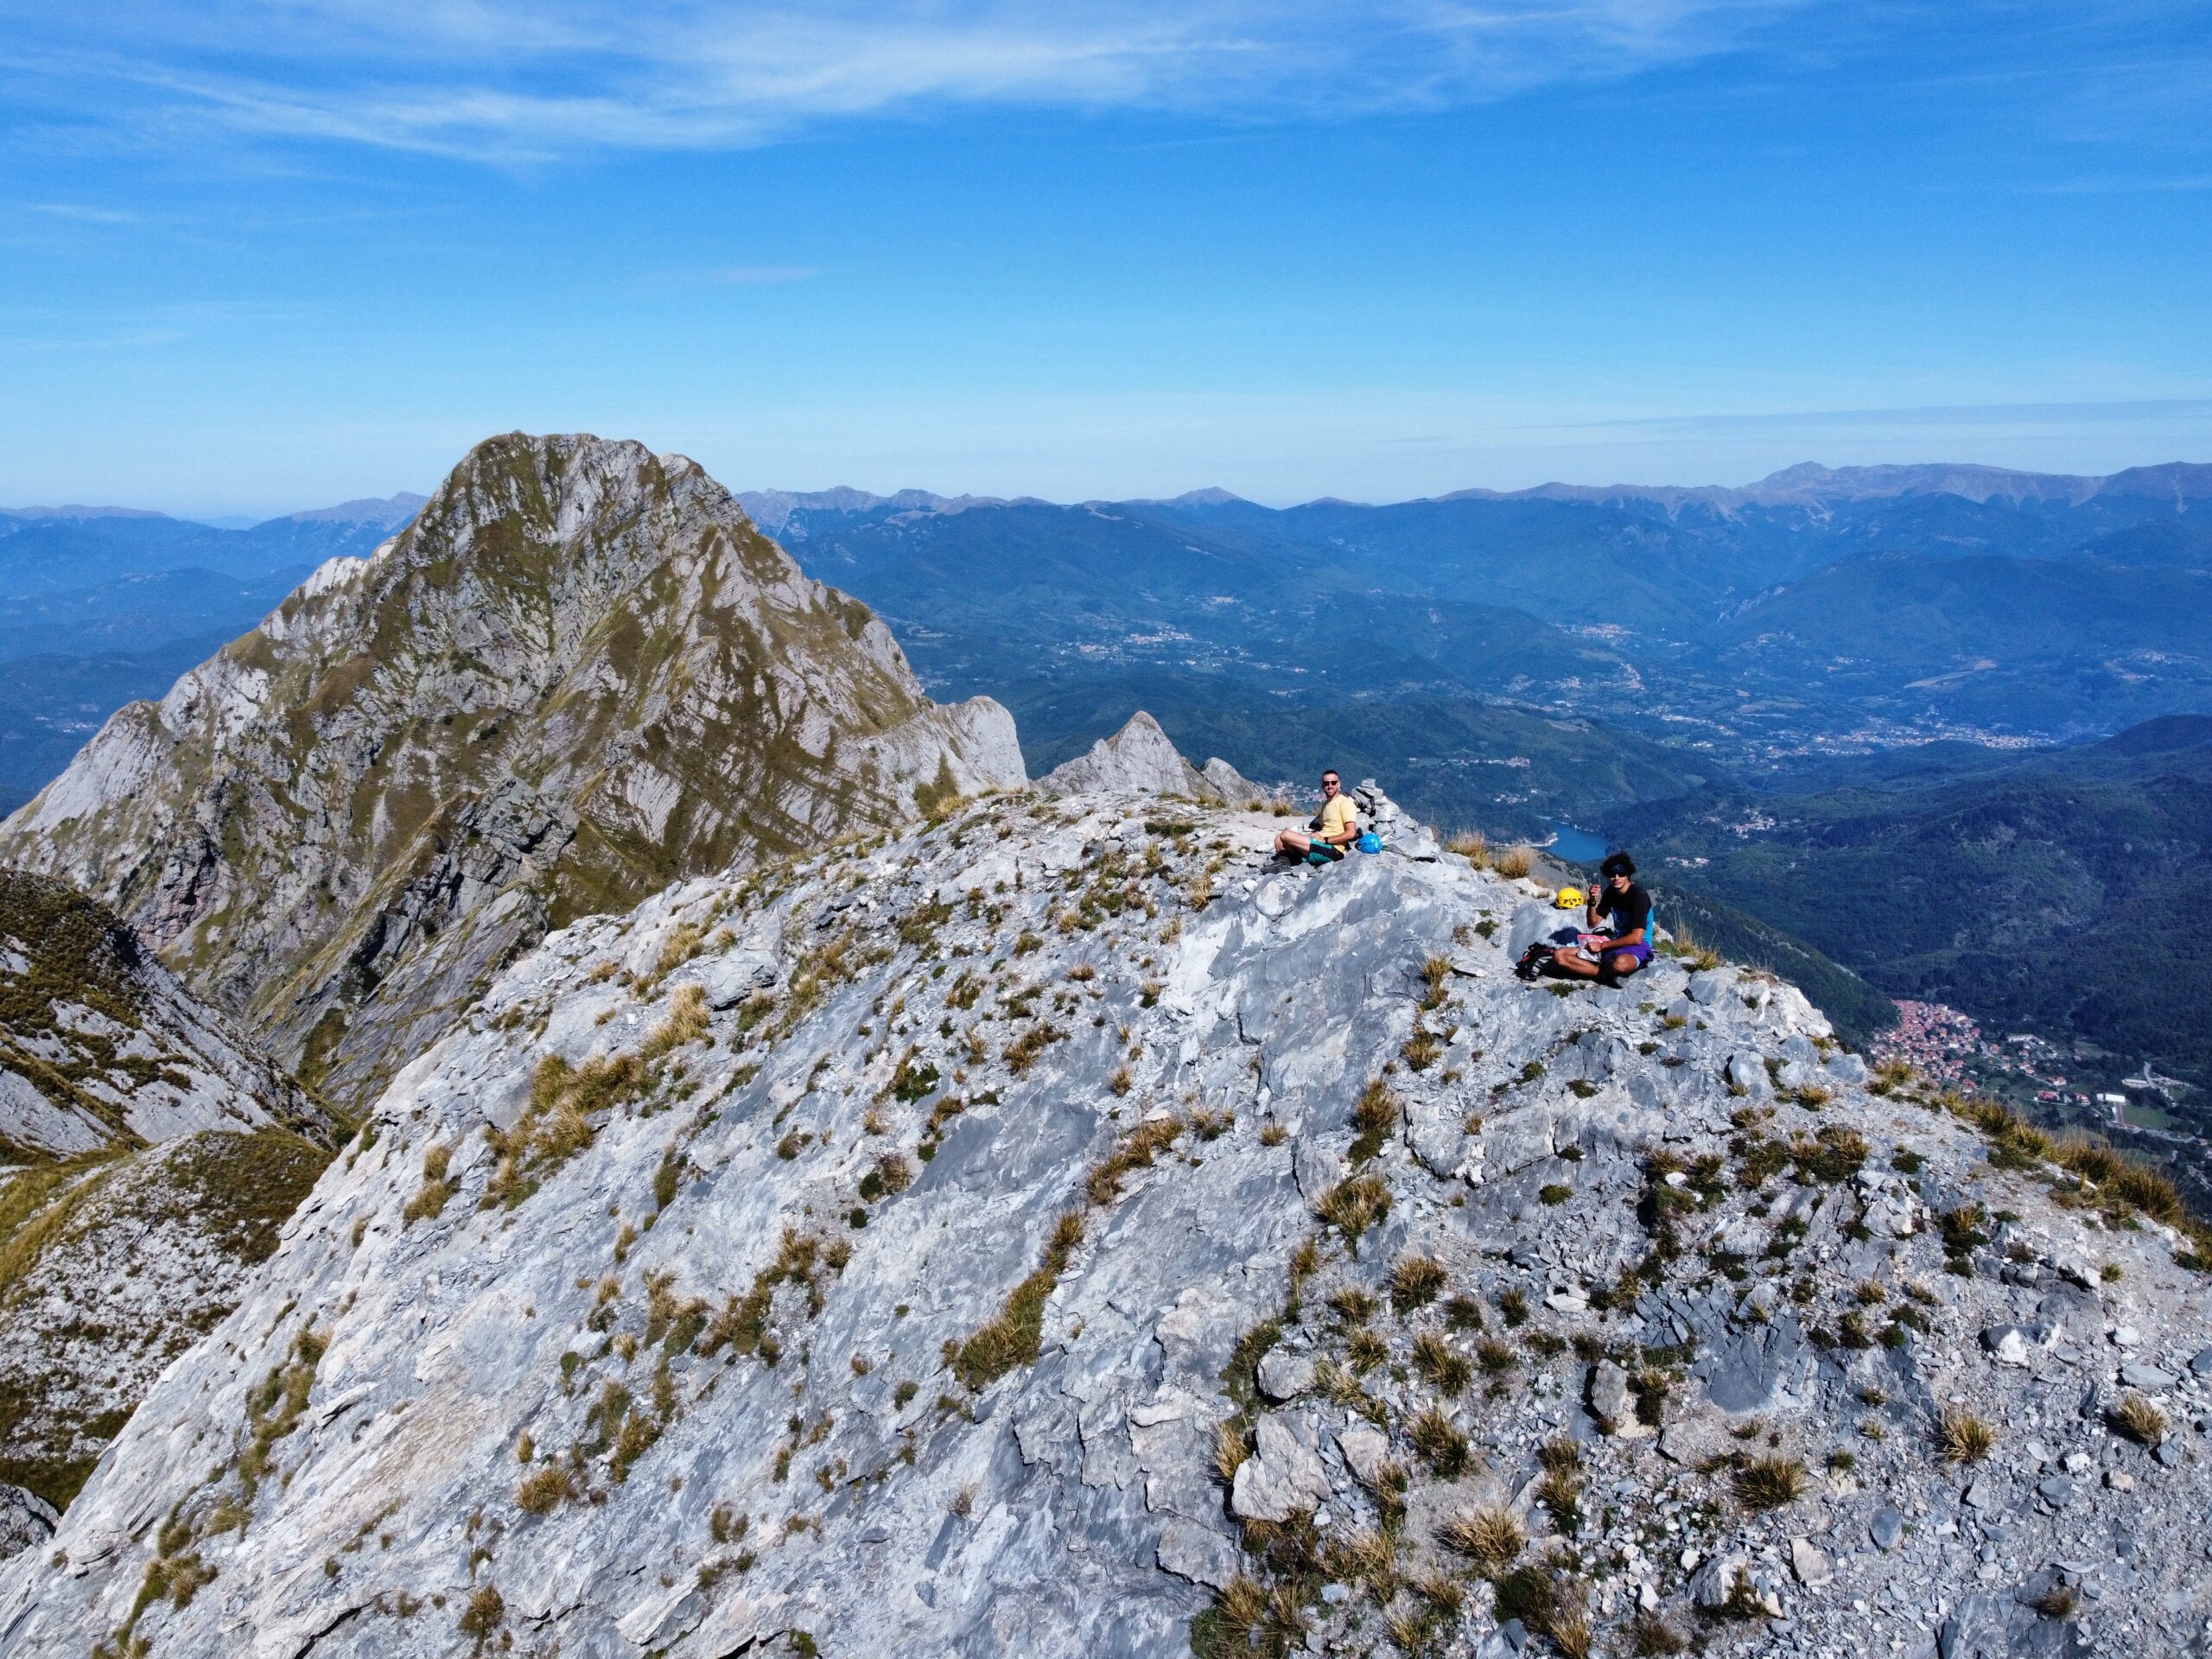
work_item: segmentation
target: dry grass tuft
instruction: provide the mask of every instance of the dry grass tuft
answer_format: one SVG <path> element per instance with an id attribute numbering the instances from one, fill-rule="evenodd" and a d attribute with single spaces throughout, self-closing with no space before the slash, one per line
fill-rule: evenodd
<path id="1" fill-rule="evenodd" d="M 1252 1446 L 1241 1423 L 1233 1418 L 1217 1424 L 1215 1433 L 1214 1465 L 1217 1473 L 1224 1483 L 1232 1483 L 1238 1470 L 1251 1454 Z"/>
<path id="2" fill-rule="evenodd" d="M 1463 1392 L 1472 1380 L 1472 1366 L 1469 1359 L 1434 1332 L 1423 1332 L 1416 1338 L 1412 1346 L 1411 1359 L 1414 1370 L 1431 1386 L 1447 1397 L 1454 1397 Z"/>
<path id="3" fill-rule="evenodd" d="M 1346 1343 L 1346 1353 L 1355 1372 L 1363 1375 L 1373 1371 L 1389 1358 L 1389 1347 L 1386 1339 L 1372 1329 L 1363 1327 L 1352 1332 Z"/>
<path id="4" fill-rule="evenodd" d="M 1640 1659 L 1660 1659 L 1684 1652 L 1688 1643 L 1663 1619 L 1651 1615 L 1639 1614 L 1630 1627 L 1630 1652 Z"/>
<path id="5" fill-rule="evenodd" d="M 423 1162 L 423 1184 L 402 1211 L 403 1227 L 420 1219 L 434 1218 L 440 1214 L 451 1196 L 451 1187 L 447 1179 L 452 1148 L 439 1143 L 427 1147 Z"/>
<path id="6" fill-rule="evenodd" d="M 648 1064 L 675 1049 L 698 1039 L 707 1032 L 711 1016 L 703 988 L 692 983 L 680 988 L 672 999 L 669 1016 L 649 1035 L 640 1052 L 642 1059 Z"/>
<path id="7" fill-rule="evenodd" d="M 1315 1207 L 1320 1218 L 1338 1229 L 1348 1243 L 1356 1244 L 1364 1230 L 1388 1217 L 1392 1204 L 1388 1185 L 1375 1175 L 1360 1175 L 1349 1178 L 1330 1191 Z"/>
<path id="8" fill-rule="evenodd" d="M 1535 856 L 1534 848 L 1526 843 L 1516 843 L 1495 853 L 1491 860 L 1491 867 L 1498 874 L 1510 880 L 1525 878 L 1534 868 Z"/>
<path id="9" fill-rule="evenodd" d="M 1968 1465 L 1986 1459 L 1996 1444 L 1996 1432 L 1987 1422 L 1962 1408 L 1946 1408 L 1937 1421 L 1937 1437 L 1945 1461 Z"/>
<path id="10" fill-rule="evenodd" d="M 1351 1119 L 1357 1135 L 1348 1153 L 1354 1166 L 1368 1162 L 1379 1154 L 1399 1123 L 1401 1104 L 1380 1077 L 1370 1081 L 1355 1103 Z"/>
<path id="11" fill-rule="evenodd" d="M 1413 1420 L 1407 1430 L 1415 1451 L 1440 1479 L 1455 1479 L 1467 1470 L 1471 1461 L 1471 1449 L 1465 1436 L 1440 1408 L 1432 1404 Z"/>
<path id="12" fill-rule="evenodd" d="M 1804 1465 L 1795 1459 L 1764 1457 L 1751 1460 L 1736 1471 L 1733 1483 L 1736 1496 L 1749 1511 L 1758 1513 L 1784 1506 L 1802 1496 L 1809 1481 Z"/>
<path id="13" fill-rule="evenodd" d="M 2109 1414 L 2113 1426 L 2145 1446 L 2155 1448 L 2162 1442 L 2167 1429 L 2166 1420 L 2158 1408 L 2144 1395 L 2130 1391 Z"/>
<path id="14" fill-rule="evenodd" d="M 1466 831 L 1453 836 L 1447 844 L 1448 850 L 1467 860 L 1473 868 L 1479 869 L 1489 868 L 1492 857 L 1491 849 L 1486 837 L 1478 831 Z"/>
<path id="15" fill-rule="evenodd" d="M 1487 1567 L 1502 1567 L 1516 1558 L 1526 1546 L 1527 1534 L 1521 1522 L 1509 1510 L 1499 1507 L 1484 1507 L 1465 1511 L 1446 1522 L 1439 1534 L 1446 1546 Z"/>
<path id="16" fill-rule="evenodd" d="M 1137 1169 L 1150 1166 L 1159 1154 L 1167 1149 L 1182 1132 L 1184 1126 L 1173 1119 L 1160 1119 L 1141 1123 L 1122 1137 L 1111 1153 L 1089 1173 L 1086 1183 L 1086 1194 L 1091 1205 L 1102 1206 L 1109 1203 L 1120 1193 L 1122 1179 Z"/>
<path id="17" fill-rule="evenodd" d="M 1395 1539 L 1389 1531 L 1366 1529 L 1328 1548 L 1325 1559 L 1331 1573 L 1342 1580 L 1363 1584 L 1378 1604 L 1386 1605 L 1395 1597 L 1399 1587 L 1399 1565 Z"/>
<path id="18" fill-rule="evenodd" d="M 1565 1659 L 1586 1659 L 1592 1649 L 1592 1630 L 1588 1613 L 1579 1607 L 1561 1611 L 1547 1621 L 1546 1633 Z"/>
<path id="19" fill-rule="evenodd" d="M 541 1516 L 550 1512 L 562 1503 L 579 1497 L 573 1472 L 565 1465 L 548 1463 L 524 1478 L 517 1490 L 516 1503 L 526 1513 Z"/>
<path id="20" fill-rule="evenodd" d="M 1444 1265 L 1433 1257 L 1409 1253 L 1396 1262 L 1389 1277 L 1389 1294 L 1393 1310 L 1401 1317 L 1434 1300 L 1446 1284 L 1447 1275 Z"/>

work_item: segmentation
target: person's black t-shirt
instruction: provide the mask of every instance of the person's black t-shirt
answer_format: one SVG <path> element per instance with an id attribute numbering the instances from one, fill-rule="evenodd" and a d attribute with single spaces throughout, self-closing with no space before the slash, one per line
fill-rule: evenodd
<path id="1" fill-rule="evenodd" d="M 1651 899 L 1641 885 L 1631 881 L 1624 893 L 1617 891 L 1609 886 L 1604 890 L 1597 907 L 1597 914 L 1602 918 L 1610 918 L 1613 926 L 1612 937 L 1620 938 L 1641 929 L 1648 930 L 1644 944 L 1650 944 L 1648 931 L 1652 908 Z"/>

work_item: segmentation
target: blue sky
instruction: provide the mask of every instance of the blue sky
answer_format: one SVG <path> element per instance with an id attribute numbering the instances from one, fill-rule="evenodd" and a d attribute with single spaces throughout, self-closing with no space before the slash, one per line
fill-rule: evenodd
<path id="1" fill-rule="evenodd" d="M 1615 0 L 1279 3 L 699 6 L 568 0 L 238 0 L 68 8 L 0 1 L 0 502 L 105 499 L 209 514 L 276 511 L 433 484 L 475 439 L 501 429 L 594 429 L 692 454 L 730 485 L 1130 497 L 1217 483 L 1268 502 L 1570 481 L 1739 482 L 1792 461 L 1977 461 L 2075 472 L 2212 454 L 2212 4 L 1859 4 Z"/>

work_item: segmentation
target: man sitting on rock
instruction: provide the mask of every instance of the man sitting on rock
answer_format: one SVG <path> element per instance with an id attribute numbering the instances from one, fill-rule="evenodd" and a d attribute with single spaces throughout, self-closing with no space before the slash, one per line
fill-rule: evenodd
<path id="1" fill-rule="evenodd" d="M 1320 811 L 1309 825 L 1310 833 L 1283 830 L 1275 837 L 1274 850 L 1278 856 L 1315 864 L 1323 864 L 1341 861 L 1359 834 L 1357 813 L 1351 799 L 1343 791 L 1338 774 L 1332 769 L 1321 776 L 1323 802 Z"/>
<path id="2" fill-rule="evenodd" d="M 1556 950 L 1546 967 L 1553 972 L 1615 984 L 1637 971 L 1650 960 L 1652 902 L 1647 892 L 1632 880 L 1636 866 L 1625 852 L 1611 853 L 1600 866 L 1601 884 L 1592 889 L 1585 915 L 1589 931 L 1577 946 Z"/>

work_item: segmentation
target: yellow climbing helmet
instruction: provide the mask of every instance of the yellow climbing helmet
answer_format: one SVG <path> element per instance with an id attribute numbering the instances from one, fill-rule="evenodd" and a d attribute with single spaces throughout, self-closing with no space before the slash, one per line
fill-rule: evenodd
<path id="1" fill-rule="evenodd" d="M 1585 903 L 1585 896 L 1580 889 L 1573 887 L 1564 887 L 1558 891 L 1554 897 L 1554 906 L 1563 910 L 1581 908 Z"/>

